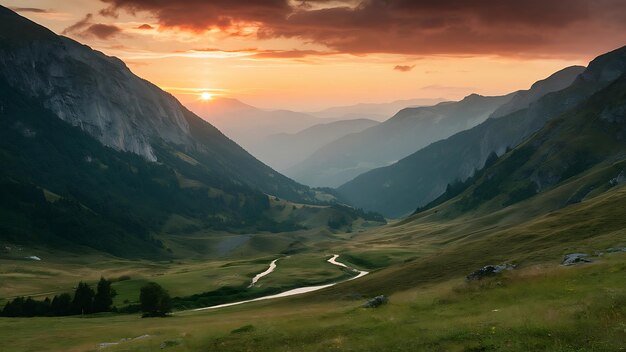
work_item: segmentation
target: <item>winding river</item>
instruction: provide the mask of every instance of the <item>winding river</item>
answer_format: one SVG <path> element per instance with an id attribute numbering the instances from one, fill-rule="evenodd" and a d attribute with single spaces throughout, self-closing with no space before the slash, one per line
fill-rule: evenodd
<path id="1" fill-rule="evenodd" d="M 278 260 L 279 259 L 274 259 L 270 264 L 269 268 L 263 272 L 258 274 L 252 279 L 251 284 L 247 287 L 249 288 L 254 286 L 259 279 L 273 272 L 277 266 L 276 263 Z"/>
<path id="2" fill-rule="evenodd" d="M 331 258 L 327 260 L 328 263 L 348 269 L 358 274 L 348 279 L 337 282 L 324 285 L 301 287 L 290 290 L 277 294 L 270 295 L 248 300 L 241 301 L 199 308 L 190 311 L 199 311 L 222 308 L 252 302 L 272 299 L 297 295 L 316 291 L 339 284 L 345 282 L 357 279 L 370 273 L 366 271 L 363 271 L 348 267 L 347 265 L 337 261 L 338 255 L 334 254 Z M 256 275 L 252 280 L 252 282 L 249 287 L 254 286 L 258 280 L 274 271 L 277 265 L 278 258 L 277 260 L 272 261 L 268 269 L 261 273 Z"/>

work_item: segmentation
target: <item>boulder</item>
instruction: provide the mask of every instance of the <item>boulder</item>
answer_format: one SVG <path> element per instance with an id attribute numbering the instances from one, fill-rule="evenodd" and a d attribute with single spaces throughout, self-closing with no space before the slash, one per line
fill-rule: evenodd
<path id="1" fill-rule="evenodd" d="M 567 266 L 579 264 L 584 263 L 588 263 L 592 261 L 586 258 L 589 257 L 589 254 L 583 253 L 572 253 L 570 254 L 566 254 L 561 263 L 561 265 Z"/>
<path id="2" fill-rule="evenodd" d="M 483 279 L 485 277 L 493 276 L 505 270 L 513 270 L 516 266 L 512 264 L 508 264 L 492 265 L 488 265 L 473 272 L 467 276 L 466 275 L 466 280 L 470 281 Z"/>
<path id="3" fill-rule="evenodd" d="M 376 308 L 384 304 L 388 303 L 388 298 L 384 295 L 379 295 L 367 301 L 363 306 L 365 308 Z"/>

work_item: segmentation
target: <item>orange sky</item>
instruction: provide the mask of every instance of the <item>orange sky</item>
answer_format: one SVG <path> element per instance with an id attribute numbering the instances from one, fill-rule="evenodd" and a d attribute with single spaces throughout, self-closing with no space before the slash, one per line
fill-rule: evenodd
<path id="1" fill-rule="evenodd" d="M 174 94 L 183 102 L 197 100 L 201 92 L 237 98 L 252 105 L 264 108 L 285 108 L 304 111 L 362 102 L 383 102 L 401 99 L 443 97 L 455 100 L 473 92 L 486 95 L 500 94 L 529 87 L 533 82 L 569 65 L 585 64 L 596 55 L 626 44 L 624 13 L 609 8 L 620 2 L 606 0 L 603 8 L 575 7 L 578 1 L 573 0 L 564 8 L 539 9 L 543 12 L 560 11 L 563 16 L 537 18 L 537 8 L 529 7 L 543 2 L 529 1 L 526 8 L 460 8 L 472 2 L 443 1 L 448 7 L 432 1 L 396 2 L 391 5 L 369 1 L 311 1 L 306 4 L 283 0 L 214 1 L 209 5 L 199 0 L 180 1 L 104 0 L 9 0 L 2 3 L 36 22 L 125 61 L 132 71 Z M 596 24 L 600 16 L 605 16 L 600 26 Z"/>

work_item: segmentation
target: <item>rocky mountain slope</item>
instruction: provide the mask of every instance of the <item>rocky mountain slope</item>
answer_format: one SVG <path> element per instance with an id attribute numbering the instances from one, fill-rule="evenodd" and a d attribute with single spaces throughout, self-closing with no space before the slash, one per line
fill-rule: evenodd
<path id="1" fill-rule="evenodd" d="M 444 192 L 448 184 L 468 178 L 478 169 L 482 168 L 491 153 L 502 155 L 509 148 L 516 146 L 529 136 L 544 126 L 546 122 L 564 112 L 572 109 L 598 91 L 608 85 L 626 71 L 626 48 L 622 48 L 600 56 L 592 61 L 584 72 L 578 76 L 570 86 L 562 90 L 547 94 L 526 108 L 499 118 L 492 118 L 473 128 L 459 133 L 447 139 L 432 144 L 388 167 L 374 170 L 360 176 L 342 186 L 338 190 L 341 195 L 358 206 L 368 209 L 381 211 L 388 216 L 401 216 L 410 213 L 415 207 L 426 204 Z"/>
<path id="2" fill-rule="evenodd" d="M 20 243 L 25 242 L 69 248 L 85 246 L 124 256 L 167 255 L 157 235 L 172 228 L 188 232 L 208 230 L 233 231 L 284 231 L 299 228 L 297 224 L 272 218 L 268 194 L 296 202 L 318 204 L 319 191 L 314 191 L 287 178 L 256 159 L 214 127 L 185 108 L 173 97 L 150 83 L 136 76 L 118 59 L 109 57 L 67 38 L 61 37 L 5 8 L 0 8 L 0 164 L 0 240 Z M 357 213 L 350 208 L 343 207 L 341 213 Z"/>

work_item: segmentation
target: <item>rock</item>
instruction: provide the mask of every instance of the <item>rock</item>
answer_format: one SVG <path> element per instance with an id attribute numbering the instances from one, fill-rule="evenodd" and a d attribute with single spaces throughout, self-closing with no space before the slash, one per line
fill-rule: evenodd
<path id="1" fill-rule="evenodd" d="M 626 252 L 626 247 L 612 247 L 605 250 L 607 251 L 605 252 L 609 253 L 622 252 Z"/>
<path id="2" fill-rule="evenodd" d="M 505 270 L 510 270 L 515 269 L 515 265 L 506 263 L 508 264 L 492 265 L 487 265 L 482 268 L 477 270 L 466 276 L 466 280 L 470 281 L 475 280 L 480 280 L 486 277 L 493 276 Z"/>
<path id="3" fill-rule="evenodd" d="M 376 308 L 384 304 L 388 303 L 388 299 L 385 295 L 381 295 L 373 298 L 369 300 L 362 306 L 365 308 Z"/>
<path id="4" fill-rule="evenodd" d="M 611 179 L 609 182 L 609 186 L 614 187 L 622 184 L 626 182 L 626 169 L 624 170 L 622 170 L 616 177 Z"/>
<path id="5" fill-rule="evenodd" d="M 160 345 L 160 349 L 164 349 L 170 347 L 176 346 L 180 344 L 181 343 L 180 339 L 176 339 L 174 340 L 167 340 L 163 341 Z"/>
<path id="6" fill-rule="evenodd" d="M 561 263 L 561 265 L 568 266 L 583 263 L 588 263 L 592 261 L 590 260 L 585 258 L 589 256 L 589 254 L 583 253 L 572 253 L 566 255 Z"/>

